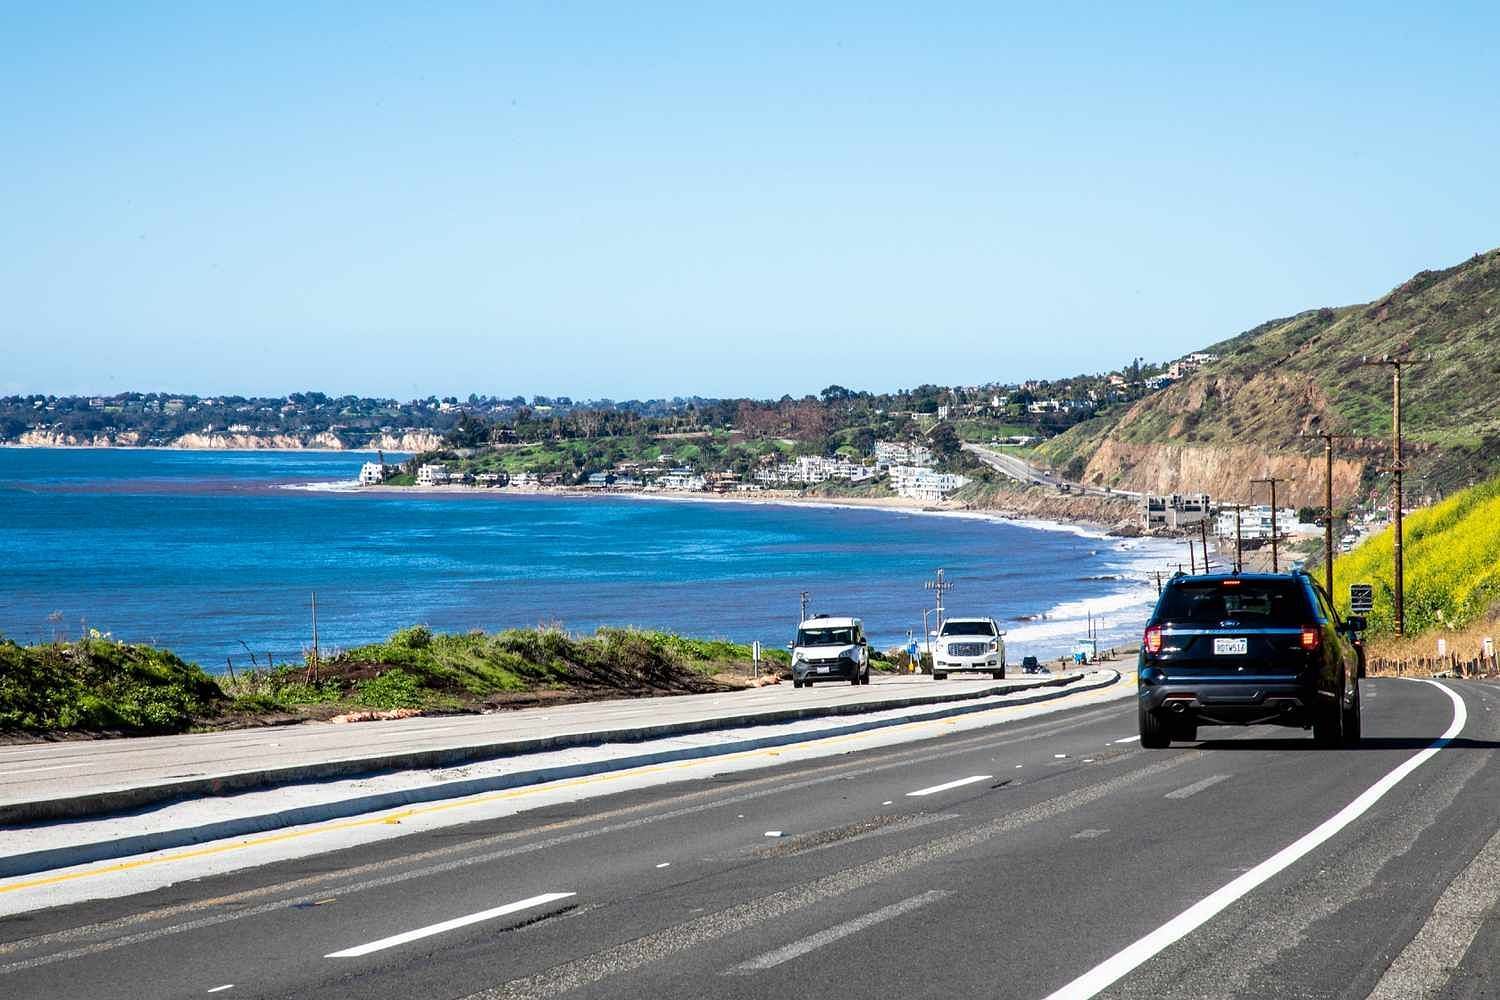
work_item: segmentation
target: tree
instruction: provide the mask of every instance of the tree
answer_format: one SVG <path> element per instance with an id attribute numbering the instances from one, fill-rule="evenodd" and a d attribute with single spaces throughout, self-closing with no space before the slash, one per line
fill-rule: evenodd
<path id="1" fill-rule="evenodd" d="M 929 446 L 937 458 L 948 461 L 961 451 L 961 441 L 951 424 L 944 422 L 935 426 L 928 436 Z"/>

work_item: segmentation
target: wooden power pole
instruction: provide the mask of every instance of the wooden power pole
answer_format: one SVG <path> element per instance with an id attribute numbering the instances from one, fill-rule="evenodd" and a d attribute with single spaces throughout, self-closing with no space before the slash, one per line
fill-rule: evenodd
<path id="1" fill-rule="evenodd" d="M 1325 587 L 1329 601 L 1334 601 L 1334 526 L 1333 483 L 1334 441 L 1346 436 L 1325 432 L 1315 432 L 1305 436 L 1320 438 L 1323 442 L 1325 454 L 1325 516 L 1324 535 Z"/>
<path id="2" fill-rule="evenodd" d="M 1393 379 L 1392 397 L 1393 401 L 1392 463 L 1389 469 L 1394 479 L 1393 511 L 1394 601 L 1394 623 L 1397 636 L 1404 636 L 1404 564 L 1403 541 L 1404 474 L 1402 412 L 1402 369 L 1423 362 L 1404 354 L 1362 358 L 1361 364 L 1367 366 L 1387 366 L 1391 368 Z"/>

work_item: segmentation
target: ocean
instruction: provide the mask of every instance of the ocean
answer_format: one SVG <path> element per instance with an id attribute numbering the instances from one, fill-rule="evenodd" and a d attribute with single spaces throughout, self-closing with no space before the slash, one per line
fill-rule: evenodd
<path id="1" fill-rule="evenodd" d="M 249 655 L 297 660 L 311 643 L 311 595 L 317 594 L 319 643 L 325 652 L 373 641 L 414 622 L 447 631 L 552 625 L 583 633 L 604 625 L 629 625 L 783 646 L 795 629 L 801 591 L 809 592 L 812 612 L 861 616 L 873 643 L 889 648 L 920 632 L 932 595 L 923 586 L 941 566 L 953 586 L 946 599 L 948 615 L 992 615 L 1006 627 L 1009 659 L 1067 653 L 1093 615 L 1103 643 L 1135 640 L 1156 596 L 1155 573 L 1175 566 L 1182 545 L 1147 539 L 1116 539 L 1078 528 L 1013 522 L 984 516 L 764 503 L 486 493 L 397 494 L 346 489 L 369 454 L 0 448 L 0 633 L 20 643 L 67 638 L 95 630 L 123 640 L 161 644 L 213 671 L 249 666 Z"/>

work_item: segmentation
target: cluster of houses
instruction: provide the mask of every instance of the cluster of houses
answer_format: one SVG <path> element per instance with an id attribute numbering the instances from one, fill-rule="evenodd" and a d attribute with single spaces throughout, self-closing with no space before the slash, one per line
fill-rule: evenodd
<path id="1" fill-rule="evenodd" d="M 789 461 L 773 462 L 756 471 L 748 483 L 734 472 L 699 473 L 689 468 L 622 463 L 612 471 L 593 473 L 580 485 L 588 489 L 611 490 L 730 493 L 805 487 L 836 480 L 856 484 L 874 481 L 884 472 L 897 495 L 927 501 L 938 501 L 970 482 L 966 476 L 935 471 L 932 450 L 919 443 L 876 442 L 873 466 L 844 459 L 802 455 Z M 485 487 L 535 487 L 561 484 L 561 477 L 523 473 L 459 473 L 440 463 L 425 463 L 417 469 L 415 480 L 418 486 L 466 485 Z M 375 461 L 363 464 L 358 479 L 361 486 L 377 486 L 387 481 L 399 468 Z"/>
<path id="2" fill-rule="evenodd" d="M 1147 531 L 1185 529 L 1207 521 L 1213 534 L 1220 539 L 1239 538 L 1248 542 L 1264 542 L 1276 537 L 1282 538 L 1320 534 L 1323 529 L 1319 524 L 1300 522 L 1297 509 L 1289 507 L 1272 508 L 1269 504 L 1251 505 L 1215 504 L 1207 493 L 1192 494 L 1150 495 L 1141 498 L 1142 527 Z M 1360 538 L 1379 527 L 1380 519 L 1375 512 L 1347 526 L 1340 545 L 1341 550 L 1350 551 Z"/>
<path id="3" fill-rule="evenodd" d="M 766 487 L 782 487 L 814 485 L 835 480 L 859 483 L 873 480 L 880 473 L 877 467 L 864 465 L 841 458 L 828 458 L 817 456 L 800 456 L 791 461 L 779 463 L 756 471 L 754 477 L 756 482 Z"/>

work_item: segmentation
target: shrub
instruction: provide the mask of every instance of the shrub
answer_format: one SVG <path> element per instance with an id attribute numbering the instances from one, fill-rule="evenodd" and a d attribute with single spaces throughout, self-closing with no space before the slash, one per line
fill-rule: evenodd
<path id="1" fill-rule="evenodd" d="M 367 707 L 381 709 L 416 708 L 421 707 L 424 701 L 419 678 L 400 668 L 393 668 L 357 685 L 355 694 L 356 700 Z"/>

